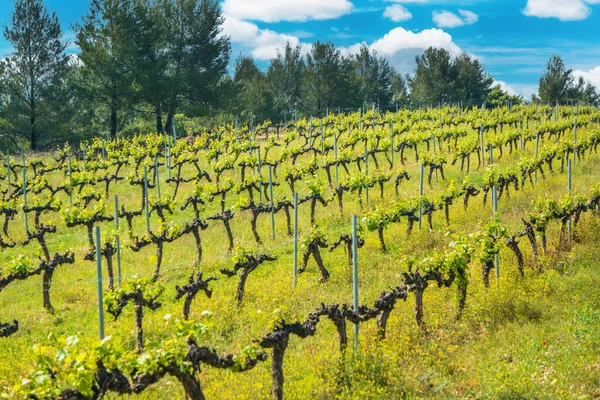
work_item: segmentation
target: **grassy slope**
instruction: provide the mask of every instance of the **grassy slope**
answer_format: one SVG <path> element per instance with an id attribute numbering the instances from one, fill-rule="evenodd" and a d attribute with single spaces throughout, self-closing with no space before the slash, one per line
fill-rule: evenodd
<path id="1" fill-rule="evenodd" d="M 524 281 L 517 276 L 514 256 L 504 247 L 501 253 L 501 282 L 493 281 L 489 291 L 482 286 L 479 263 L 473 261 L 466 312 L 462 322 L 455 321 L 455 289 L 428 288 L 425 294 L 425 317 L 430 333 L 424 336 L 414 324 L 412 296 L 393 311 L 388 326 L 388 339 L 377 343 L 375 321 L 361 325 L 359 355 L 353 356 L 350 350 L 342 360 L 333 325 L 325 319 L 318 327 L 317 336 L 302 340 L 292 337 L 285 361 L 286 398 L 426 398 L 445 397 L 482 398 L 589 398 L 599 396 L 600 295 L 597 289 L 600 279 L 597 266 L 597 238 L 600 231 L 599 218 L 585 214 L 576 233 L 578 242 L 569 254 L 551 253 L 543 259 L 543 275 L 528 268 Z M 211 300 L 199 295 L 192 306 L 192 317 L 208 322 L 211 328 L 209 344 L 222 352 L 235 352 L 269 330 L 275 309 L 292 318 L 302 319 L 321 302 L 351 302 L 351 276 L 343 250 L 322 253 L 332 278 L 326 284 L 317 284 L 318 272 L 313 263 L 299 279 L 298 288 L 292 289 L 292 246 L 285 234 L 284 213 L 276 215 L 277 241 L 270 240 L 270 218 L 264 214 L 258 219 L 265 250 L 280 256 L 277 262 L 264 264 L 249 276 L 243 307 L 237 307 L 233 300 L 238 279 L 221 276 L 217 271 L 228 264 L 225 231 L 221 223 L 213 223 L 203 234 L 205 257 L 202 268 L 206 276 L 220 275 Z M 0 340 L 0 385 L 10 385 L 32 368 L 32 343 L 44 343 L 50 336 L 78 335 L 83 341 L 97 339 L 95 264 L 81 260 L 86 247 L 84 228 L 66 229 L 57 214 L 51 218 L 61 232 L 48 240 L 52 253 L 71 247 L 77 251 L 76 264 L 56 270 L 51 297 L 57 312 L 51 315 L 42 309 L 40 276 L 11 285 L 0 294 L 0 321 L 19 319 L 21 328 L 14 336 Z M 400 259 L 408 255 L 423 256 L 448 244 L 447 231 L 473 233 L 492 216 L 490 202 L 484 209 L 481 195 L 473 199 L 467 213 L 459 203 L 451 208 L 451 227 L 445 228 L 442 211 L 434 214 L 434 233 L 416 232 L 407 240 L 405 222 L 392 225 L 384 232 L 390 254 L 381 254 L 376 233 L 366 233 L 366 246 L 359 251 L 361 303 L 372 304 L 382 290 L 400 283 Z M 144 322 L 147 341 L 159 342 L 170 334 L 163 317 L 167 314 L 180 315 L 182 303 L 174 300 L 174 285 L 186 282 L 194 255 L 192 235 L 166 246 L 161 283 L 165 285 L 164 306 L 156 312 L 146 311 Z M 241 375 L 207 368 L 201 374 L 207 398 L 266 398 L 270 392 L 269 362 Z M 500 199 L 499 216 L 512 232 L 520 228 L 519 221 L 539 195 L 558 198 L 566 192 L 566 174 L 557 173 L 538 184 Z M 340 217 L 335 203 L 324 209 L 317 205 L 317 218 L 331 239 L 350 231 L 350 214 L 361 213 L 354 194 L 345 194 L 345 217 Z M 153 245 L 139 253 L 123 250 L 124 275 L 150 276 L 153 266 Z M 597 155 L 574 167 L 574 191 L 586 196 L 600 171 Z M 106 331 L 134 347 L 133 311 L 130 307 L 117 322 L 107 320 Z M 250 229 L 248 213 L 237 214 L 232 223 L 236 242 L 250 248 L 256 248 Z M 183 397 L 176 382 L 165 380 L 138 398 Z M 401 184 L 401 197 L 414 196 L 418 189 L 418 166 L 408 150 L 410 182 Z M 122 182 L 117 189 L 121 203 L 131 208 L 138 206 L 140 193 Z M 34 253 L 39 247 L 32 245 L 0 253 L 0 263 L 21 252 Z M 310 231 L 308 203 L 300 208 L 300 234 Z M 393 187 L 388 185 L 384 201 L 371 192 L 371 208 L 394 200 Z M 549 229 L 550 250 L 556 248 L 559 227 L 554 222 Z M 447 166 L 447 178 L 461 181 L 465 175 L 455 166 Z M 22 222 L 18 217 L 10 226 L 14 236 L 23 237 Z M 442 180 L 424 191 L 431 197 L 445 188 Z M 518 152 L 499 160 L 501 166 L 516 165 Z M 533 262 L 530 247 L 523 238 L 522 245 L 528 267 Z M 284 184 L 275 190 L 275 197 L 290 196 L 289 188 Z M 173 220 L 181 222 L 191 218 L 191 212 L 177 212 Z M 473 170 L 469 175 L 472 182 L 481 183 L 482 172 Z M 179 204 L 191 187 L 190 183 L 178 194 Z M 210 320 L 200 315 L 205 309 L 214 312 Z M 143 218 L 136 220 L 140 234 L 144 228 Z M 213 203 L 204 215 L 208 215 L 217 207 Z M 531 154 L 533 145 L 528 143 L 527 153 Z"/>

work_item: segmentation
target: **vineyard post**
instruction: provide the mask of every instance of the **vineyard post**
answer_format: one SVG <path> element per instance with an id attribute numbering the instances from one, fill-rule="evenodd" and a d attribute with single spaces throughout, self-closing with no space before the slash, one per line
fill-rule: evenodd
<path id="1" fill-rule="evenodd" d="M 173 144 L 176 145 L 177 143 L 177 138 L 176 127 L 174 121 L 175 120 L 173 117 L 172 122 L 173 140 Z"/>
<path id="2" fill-rule="evenodd" d="M 539 146 L 540 136 L 538 131 L 536 134 L 536 140 L 535 157 L 536 161 L 538 160 L 539 152 Z M 534 176 L 534 182 L 536 185 L 537 181 L 537 171 L 536 169 Z"/>
<path id="3" fill-rule="evenodd" d="M 431 136 L 433 151 L 434 160 L 436 156 L 436 148 L 437 144 L 436 143 L 436 139 L 435 132 L 432 132 L 432 138 Z M 436 168 L 435 173 L 435 181 L 438 182 L 438 172 Z"/>
<path id="4" fill-rule="evenodd" d="M 102 160 L 104 161 L 106 160 L 104 140 L 101 140 L 101 146 L 102 156 Z"/>
<path id="5" fill-rule="evenodd" d="M 7 175 L 8 193 L 10 196 L 10 177 L 11 173 L 10 166 L 10 153 L 8 149 L 6 151 L 6 161 Z"/>
<path id="6" fill-rule="evenodd" d="M 259 177 L 262 176 L 262 172 L 261 155 L 261 150 L 259 146 L 257 149 L 257 155 L 258 173 Z"/>
<path id="7" fill-rule="evenodd" d="M 574 125 L 574 145 L 576 145 L 577 141 L 577 123 L 579 108 L 579 106 L 577 106 L 576 111 L 576 115 Z M 577 163 L 576 162 L 576 155 L 574 151 L 573 156 L 573 164 Z"/>
<path id="8" fill-rule="evenodd" d="M 119 224 L 119 206 L 118 195 L 115 194 L 114 198 L 115 220 L 116 235 L 115 240 L 117 260 L 118 284 L 120 286 L 122 277 L 121 270 L 121 251 L 120 247 Z"/>
<path id="9" fill-rule="evenodd" d="M 167 143 L 167 152 L 166 156 L 167 158 L 167 162 L 168 180 L 172 179 L 171 178 L 171 153 L 170 138 L 168 138 Z"/>
<path id="10" fill-rule="evenodd" d="M 82 142 L 80 145 L 80 147 L 82 151 L 82 156 L 84 164 L 84 172 L 86 168 L 86 157 L 85 146 Z"/>
<path id="11" fill-rule="evenodd" d="M 393 120 L 390 120 L 391 141 L 391 169 L 393 169 L 394 165 L 394 125 Z"/>
<path id="12" fill-rule="evenodd" d="M 23 187 L 24 211 L 24 218 L 25 230 L 27 234 L 29 232 L 28 227 L 28 215 L 26 211 L 25 212 L 25 208 L 27 204 L 27 189 L 26 170 L 26 166 L 24 150 L 22 149 L 21 151 L 23 167 L 22 171 Z"/>
<path id="13" fill-rule="evenodd" d="M 148 167 L 144 166 L 144 203 L 145 213 L 146 219 L 147 233 L 150 233 L 150 226 L 149 207 L 149 202 L 148 185 L 147 168 Z"/>
<path id="14" fill-rule="evenodd" d="M 337 161 L 338 159 L 337 139 L 337 135 L 334 130 L 334 153 L 335 167 L 335 171 L 336 183 L 338 183 L 339 179 L 339 170 Z"/>
<path id="15" fill-rule="evenodd" d="M 523 123 L 521 119 L 520 124 L 520 131 L 521 131 L 519 136 L 520 140 L 520 151 L 523 151 L 524 144 L 523 137 Z"/>
<path id="16" fill-rule="evenodd" d="M 485 168 L 485 161 L 484 130 L 484 126 L 485 106 L 485 102 L 482 106 L 482 117 L 480 127 L 480 140 L 481 156 L 481 160 L 482 168 Z"/>
<path id="17" fill-rule="evenodd" d="M 296 191 L 294 194 L 294 247 L 293 278 L 293 285 L 295 289 L 297 285 L 298 271 L 298 194 Z"/>
<path id="18" fill-rule="evenodd" d="M 313 121 L 313 117 L 311 114 L 309 124 L 309 140 L 308 145 L 309 143 L 309 148 L 312 148 L 312 139 Z"/>
<path id="19" fill-rule="evenodd" d="M 352 248 L 353 270 L 353 302 L 354 310 L 357 314 L 359 309 L 358 300 L 358 257 L 357 220 L 357 216 L 353 214 L 352 219 Z M 355 323 L 354 328 L 354 350 L 357 351 L 358 345 L 358 341 L 359 327 L 358 323 Z"/>
<path id="20" fill-rule="evenodd" d="M 284 111 L 284 132 L 287 127 L 287 111 Z"/>
<path id="21" fill-rule="evenodd" d="M 234 129 L 236 138 L 236 142 L 238 142 L 238 117 L 236 114 L 234 125 Z"/>
<path id="22" fill-rule="evenodd" d="M 365 141 L 365 172 L 368 179 L 369 174 L 368 159 L 368 141 Z M 367 208 L 369 205 L 369 189 L 368 184 L 365 189 Z"/>
<path id="23" fill-rule="evenodd" d="M 72 178 L 72 169 L 71 160 L 71 156 L 72 155 L 68 154 L 68 168 L 69 184 L 71 184 Z M 72 186 L 71 189 L 69 193 L 69 198 L 70 204 L 72 207 Z"/>
<path id="24" fill-rule="evenodd" d="M 492 202 L 494 218 L 496 218 L 496 215 L 498 211 L 497 196 L 497 187 L 495 184 L 492 188 Z M 497 281 L 499 286 L 500 269 L 499 271 L 499 258 L 498 254 L 495 254 L 494 259 L 495 272 Z M 493 164 L 492 150 L 492 146 L 490 144 L 490 166 L 494 165 Z"/>
<path id="25" fill-rule="evenodd" d="M 396 113 L 398 113 L 398 105 L 396 102 L 395 105 Z"/>
<path id="26" fill-rule="evenodd" d="M 321 128 L 320 126 L 321 134 L 321 153 L 324 154 L 324 124 L 322 119 L 321 121 Z"/>
<path id="27" fill-rule="evenodd" d="M 273 240 L 275 240 L 275 213 L 274 208 L 273 189 L 272 168 L 272 167 L 273 166 L 269 165 L 269 183 L 270 197 L 271 215 L 272 237 Z"/>
<path id="28" fill-rule="evenodd" d="M 359 131 L 362 132 L 363 128 L 363 123 L 362 118 L 363 114 L 363 110 L 362 106 L 361 106 L 358 111 L 359 111 Z"/>
<path id="29" fill-rule="evenodd" d="M 568 162 L 568 191 L 570 195 L 572 192 L 572 161 L 569 157 Z M 568 230 L 569 240 L 571 243 L 572 237 L 572 218 L 569 218 L 568 225 Z"/>
<path id="30" fill-rule="evenodd" d="M 418 226 L 419 232 L 422 228 L 422 202 L 424 183 L 424 164 L 421 164 L 420 169 L 420 179 L 419 200 L 419 211 Z"/>
<path id="31" fill-rule="evenodd" d="M 158 155 L 156 155 L 155 158 L 155 183 L 156 181 L 158 199 L 160 199 L 161 195 L 159 177 L 159 172 Z"/>
<path id="32" fill-rule="evenodd" d="M 372 129 L 374 132 L 375 128 L 375 104 L 373 104 L 372 111 Z"/>
<path id="33" fill-rule="evenodd" d="M 98 318 L 99 324 L 99 331 L 100 339 L 103 340 L 104 338 L 104 318 L 103 303 L 102 280 L 102 272 L 101 249 L 100 238 L 101 240 L 100 231 L 100 227 L 96 226 L 95 230 L 96 246 L 96 255 L 97 277 L 98 304 L 98 310 L 99 314 Z"/>

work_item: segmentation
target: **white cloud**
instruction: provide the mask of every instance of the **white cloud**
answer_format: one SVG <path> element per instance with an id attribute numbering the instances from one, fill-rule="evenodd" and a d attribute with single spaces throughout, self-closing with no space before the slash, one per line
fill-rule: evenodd
<path id="1" fill-rule="evenodd" d="M 525 84 L 509 84 L 504 81 L 500 81 L 494 80 L 493 85 L 499 84 L 502 90 L 506 92 L 511 96 L 518 95 L 522 96 L 526 100 L 530 100 L 532 95 L 537 94 L 538 90 L 537 85 Z"/>
<path id="2" fill-rule="evenodd" d="M 323 20 L 336 18 L 352 11 L 354 7 L 352 3 L 348 0 L 250 0 L 225 0 L 222 4 L 223 13 L 242 19 L 253 20 L 265 22 L 271 22 L 290 21 L 301 22 L 309 20 Z"/>
<path id="3" fill-rule="evenodd" d="M 500 85 L 501 89 L 506 92 L 510 95 L 512 96 L 517 95 L 517 91 L 505 82 L 503 81 L 498 81 L 494 80 L 493 85 L 493 86 Z"/>
<path id="4" fill-rule="evenodd" d="M 427 29 L 417 33 L 398 27 L 389 32 L 380 39 L 374 42 L 371 47 L 384 55 L 392 55 L 402 50 L 413 49 L 423 50 L 429 47 L 437 47 L 444 48 L 454 55 L 461 54 L 461 49 L 453 41 L 451 35 L 440 29 Z"/>
<path id="5" fill-rule="evenodd" d="M 473 12 L 468 10 L 464 10 L 460 9 L 459 13 L 462 17 L 466 25 L 471 25 L 477 22 L 479 18 L 477 14 Z"/>
<path id="6" fill-rule="evenodd" d="M 260 60 L 269 60 L 277 56 L 277 50 L 284 47 L 288 42 L 293 46 L 300 46 L 305 52 L 311 46 L 301 42 L 297 36 L 278 33 L 269 29 L 261 29 L 253 23 L 241 20 L 231 15 L 224 14 L 225 20 L 222 27 L 224 35 L 230 36 L 232 42 L 251 49 L 252 56 Z"/>
<path id="7" fill-rule="evenodd" d="M 599 4 L 600 0 L 528 0 L 523 13 L 527 16 L 542 18 L 556 18 L 562 21 L 573 21 L 587 19 L 591 14 L 591 9 L 586 4 Z"/>
<path id="8" fill-rule="evenodd" d="M 415 57 L 422 54 L 424 50 L 430 47 L 435 47 L 447 49 L 454 56 L 459 56 L 462 52 L 461 48 L 454 42 L 451 35 L 440 29 L 427 29 L 420 32 L 413 32 L 400 27 L 393 29 L 381 38 L 372 43 L 369 48 L 376 51 L 380 55 L 386 57 L 395 68 L 401 73 L 412 73 L 416 65 L 415 61 Z M 358 43 L 341 49 L 344 55 L 348 55 L 357 53 L 360 47 L 364 43 Z"/>
<path id="9" fill-rule="evenodd" d="M 449 11 L 444 10 L 442 11 L 433 11 L 433 20 L 439 28 L 452 28 L 461 26 L 474 24 L 479 19 L 478 15 L 470 11 L 466 10 L 459 10 L 460 17 L 454 13 Z"/>
<path id="10" fill-rule="evenodd" d="M 588 82 L 595 86 L 599 91 L 600 89 L 600 66 L 597 67 L 588 71 L 576 70 L 572 74 L 577 78 L 582 77 Z"/>
<path id="11" fill-rule="evenodd" d="M 398 4 L 386 7 L 383 15 L 388 18 L 395 22 L 398 22 L 410 20 L 412 18 L 412 14 L 404 7 Z"/>

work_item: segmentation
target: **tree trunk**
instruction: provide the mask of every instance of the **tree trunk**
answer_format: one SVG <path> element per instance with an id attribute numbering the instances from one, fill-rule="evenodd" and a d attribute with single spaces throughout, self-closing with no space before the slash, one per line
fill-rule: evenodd
<path id="1" fill-rule="evenodd" d="M 425 324 L 423 318 L 423 296 L 424 290 L 421 288 L 417 287 L 414 292 L 415 298 L 415 316 L 417 324 L 422 330 L 425 330 Z"/>
<path id="2" fill-rule="evenodd" d="M 494 262 L 493 260 L 489 260 L 482 265 L 482 276 L 484 284 L 486 288 L 489 288 L 490 284 L 489 280 L 489 276 L 490 272 L 494 269 Z"/>
<path id="3" fill-rule="evenodd" d="M 160 241 L 157 244 L 157 259 L 155 269 L 152 277 L 152 281 L 155 282 L 158 280 L 160 274 L 160 270 L 163 256 L 163 243 L 164 242 Z"/>
<path id="4" fill-rule="evenodd" d="M 229 253 L 230 251 L 230 254 L 234 247 L 234 243 L 233 236 L 230 225 L 228 220 L 224 220 L 224 224 L 226 229 L 229 243 Z"/>
<path id="5" fill-rule="evenodd" d="M 238 285 L 236 293 L 236 299 L 239 306 L 242 303 L 244 294 L 246 280 L 251 270 L 247 268 L 243 268 L 240 273 Z"/>
<path id="6" fill-rule="evenodd" d="M 35 151 L 38 149 L 38 145 L 36 123 L 36 112 L 35 101 L 33 101 L 31 106 L 30 119 L 30 128 L 31 150 Z"/>
<path id="7" fill-rule="evenodd" d="M 53 273 L 53 269 L 46 269 L 43 274 L 43 301 L 44 309 L 51 313 L 54 311 L 50 298 L 50 292 L 51 284 Z"/>
<path id="8" fill-rule="evenodd" d="M 197 253 L 197 258 L 196 263 L 199 264 L 201 263 L 202 259 L 203 252 L 202 248 L 200 232 L 199 233 L 199 228 L 197 228 L 192 230 L 193 235 L 195 240 Z"/>
<path id="9" fill-rule="evenodd" d="M 456 318 L 457 320 L 461 318 L 464 308 L 465 308 L 467 295 L 468 285 L 465 283 L 459 283 L 461 284 L 457 284 L 457 311 Z"/>
<path id="10" fill-rule="evenodd" d="M 105 257 L 107 265 L 107 270 L 109 279 L 108 290 L 111 291 L 114 289 L 114 279 L 113 266 L 112 251 L 112 247 L 108 245 L 105 249 Z"/>
<path id="11" fill-rule="evenodd" d="M 319 247 L 315 248 L 313 252 L 313 256 L 318 266 L 321 273 L 321 275 L 320 282 L 324 282 L 328 280 L 330 276 L 329 272 L 328 271 L 325 267 L 322 260 L 320 253 Z"/>
<path id="12" fill-rule="evenodd" d="M 391 310 L 382 310 L 377 318 L 378 333 L 378 337 L 380 340 L 385 339 L 386 335 L 386 332 L 387 322 L 391 313 Z"/>
<path id="13" fill-rule="evenodd" d="M 272 356 L 271 366 L 272 384 L 271 396 L 272 400 L 282 400 L 283 398 L 284 372 L 283 374 L 283 361 L 286 349 L 288 344 L 289 336 L 286 335 L 284 339 L 273 347 Z"/>
<path id="14" fill-rule="evenodd" d="M 136 328 L 137 329 L 136 336 L 136 352 L 142 352 L 143 348 L 143 328 L 142 324 L 143 316 L 142 294 L 138 292 L 138 297 L 135 301 L 134 306 L 135 310 Z"/>
<path id="15" fill-rule="evenodd" d="M 384 229 L 381 225 L 378 229 L 378 234 L 383 253 L 387 253 L 388 251 L 384 241 Z"/>
<path id="16" fill-rule="evenodd" d="M 183 387 L 185 392 L 186 399 L 193 400 L 205 400 L 205 397 L 201 389 L 200 383 L 198 381 L 192 373 L 181 373 L 179 370 L 176 376 Z"/>

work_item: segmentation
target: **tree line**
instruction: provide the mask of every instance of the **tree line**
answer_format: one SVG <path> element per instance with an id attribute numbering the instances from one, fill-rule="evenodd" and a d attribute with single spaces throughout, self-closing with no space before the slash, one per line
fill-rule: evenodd
<path id="1" fill-rule="evenodd" d="M 223 17 L 218 0 L 91 0 L 89 10 L 71 29 L 76 36 L 73 44 L 66 41 L 56 13 L 50 12 L 42 0 L 13 0 L 14 10 L 2 31 L 13 50 L 0 64 L 0 143 L 3 148 L 28 146 L 34 150 L 49 148 L 66 140 L 75 141 L 103 134 L 111 137 L 152 131 L 171 133 L 176 126 L 176 116 L 193 119 L 204 126 L 221 122 L 258 123 L 265 120 L 281 121 L 295 114 L 322 116 L 331 111 L 354 109 L 366 105 L 384 108 L 396 103 L 399 107 L 426 107 L 452 103 L 470 106 L 486 102 L 492 106 L 523 102 L 522 97 L 510 95 L 494 82 L 478 59 L 465 53 L 455 57 L 442 48 L 429 48 L 416 58 L 416 69 L 412 75 L 402 75 L 381 55 L 363 44 L 356 54 L 349 54 L 332 43 L 317 41 L 306 54 L 289 44 L 282 49 L 263 71 L 251 56 L 241 55 L 233 62 L 232 75 L 229 70 L 231 55 L 230 38 L 222 33 Z M 568 98 L 587 103 L 598 103 L 598 97 L 594 87 L 581 79 L 576 81 L 559 57 L 552 57 L 540 82 L 539 101 L 563 101 Z M 68 53 L 72 44 L 79 48 L 76 53 Z"/>

